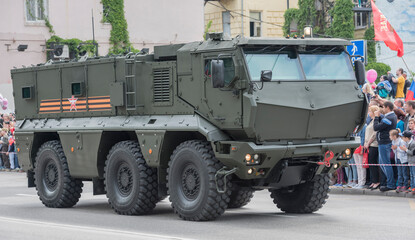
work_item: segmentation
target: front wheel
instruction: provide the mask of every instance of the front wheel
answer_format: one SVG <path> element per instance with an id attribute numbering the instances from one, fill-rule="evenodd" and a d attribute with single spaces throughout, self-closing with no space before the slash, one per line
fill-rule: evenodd
<path id="1" fill-rule="evenodd" d="M 273 189 L 269 190 L 271 193 L 271 197 L 278 208 L 285 212 L 290 213 L 310 213 L 314 212 L 318 210 L 325 204 L 328 197 L 329 187 L 329 177 L 325 174 L 314 176 L 314 179 L 305 183 L 290 187 L 281 189 Z"/>
<path id="2" fill-rule="evenodd" d="M 251 200 L 254 194 L 254 190 L 245 188 L 237 187 L 235 187 L 232 192 L 231 196 L 230 197 L 230 201 L 228 205 L 228 208 L 240 208 L 248 204 Z"/>
<path id="3" fill-rule="evenodd" d="M 81 180 L 72 178 L 69 173 L 69 169 L 66 158 L 61 145 L 59 141 L 53 140 L 55 141 L 48 141 L 41 146 L 37 154 L 35 164 L 34 175 L 37 192 L 40 199 L 45 206 L 53 208 L 65 208 L 74 206 L 78 201 L 81 195 L 83 184 Z"/>

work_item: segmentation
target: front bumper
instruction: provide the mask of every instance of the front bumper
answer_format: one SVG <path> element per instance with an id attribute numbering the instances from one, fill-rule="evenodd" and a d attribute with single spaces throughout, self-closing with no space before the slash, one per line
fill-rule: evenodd
<path id="1" fill-rule="evenodd" d="M 273 168 L 283 159 L 288 159 L 292 165 L 297 165 L 296 160 L 300 165 L 304 160 L 311 159 L 315 160 L 318 159 L 324 160 L 324 154 L 328 151 L 334 152 L 334 156 L 330 162 L 332 164 L 330 168 L 323 165 L 318 167 L 317 174 L 324 171 L 326 173 L 330 171 L 335 163 L 344 163 L 348 161 L 348 159 L 341 159 L 341 154 L 345 149 L 350 148 L 352 152 L 360 145 L 360 140 L 354 138 L 353 140 L 332 142 L 328 143 L 307 144 L 295 145 L 256 145 L 255 143 L 251 142 L 221 141 L 213 144 L 216 158 L 220 160 L 224 165 L 231 169 L 236 168 L 237 170 L 235 174 L 241 179 L 256 179 L 267 178 Z M 258 154 L 262 157 L 259 165 L 247 166 L 245 158 L 246 154 Z"/>

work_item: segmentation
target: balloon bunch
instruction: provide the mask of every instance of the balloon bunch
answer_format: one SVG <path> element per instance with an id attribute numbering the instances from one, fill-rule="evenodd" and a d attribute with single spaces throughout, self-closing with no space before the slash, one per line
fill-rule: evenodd
<path id="1" fill-rule="evenodd" d="M 0 107 L 4 110 L 6 110 L 8 107 L 8 101 L 5 97 L 4 99 L 3 97 L 0 93 Z"/>

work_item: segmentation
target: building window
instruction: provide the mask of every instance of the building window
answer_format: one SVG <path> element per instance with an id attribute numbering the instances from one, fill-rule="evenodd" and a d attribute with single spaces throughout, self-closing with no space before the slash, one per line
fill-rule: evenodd
<path id="1" fill-rule="evenodd" d="M 259 12 L 250 12 L 250 36 L 253 37 L 260 37 L 261 35 L 261 13 Z"/>
<path id="2" fill-rule="evenodd" d="M 47 0 L 25 0 L 26 20 L 28 22 L 43 22 L 47 16 L 48 14 L 48 7 Z"/>
<path id="3" fill-rule="evenodd" d="M 355 6 L 356 7 L 360 7 L 361 9 L 361 7 L 365 8 L 370 7 L 370 3 L 369 5 L 370 1 L 368 0 L 353 0 L 353 2 Z"/>
<path id="4" fill-rule="evenodd" d="M 368 12 L 355 12 L 355 28 L 357 29 L 362 28 L 366 28 L 368 25 Z"/>
<path id="5" fill-rule="evenodd" d="M 230 23 L 231 25 L 230 18 L 230 13 L 229 11 L 225 11 L 223 12 L 222 13 L 222 19 L 223 29 L 223 33 L 225 33 L 229 35 L 230 36 L 231 36 L 231 32 Z"/>

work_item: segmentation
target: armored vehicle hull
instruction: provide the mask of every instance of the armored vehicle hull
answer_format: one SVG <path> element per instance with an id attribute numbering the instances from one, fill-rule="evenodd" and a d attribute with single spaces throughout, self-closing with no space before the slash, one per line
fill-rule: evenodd
<path id="1" fill-rule="evenodd" d="M 366 114 L 366 101 L 360 90 L 350 60 L 344 50 L 347 41 L 336 39 L 243 39 L 224 40 L 216 38 L 203 42 L 155 47 L 154 54 L 94 58 L 84 61 L 44 64 L 34 67 L 12 70 L 12 75 L 17 119 L 16 142 L 22 167 L 27 171 L 30 187 L 36 186 L 41 200 L 47 207 L 71 207 L 79 200 L 83 181 L 94 181 L 94 194 L 107 194 L 110 204 L 117 213 L 130 215 L 150 213 L 158 201 L 169 195 L 175 212 L 184 220 L 212 220 L 221 215 L 227 207 L 240 207 L 248 203 L 256 190 L 268 189 L 277 206 L 287 212 L 309 213 L 318 210 L 328 196 L 328 174 L 347 162 L 359 143 L 351 134 L 362 125 Z"/>

